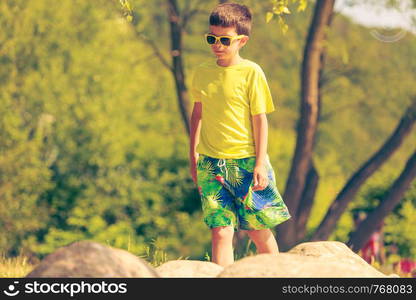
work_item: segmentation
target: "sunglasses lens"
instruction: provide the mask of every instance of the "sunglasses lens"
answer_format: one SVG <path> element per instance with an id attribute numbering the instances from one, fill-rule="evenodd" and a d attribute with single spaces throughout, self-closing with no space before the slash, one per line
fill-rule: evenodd
<path id="1" fill-rule="evenodd" d="M 223 37 L 223 38 L 220 39 L 220 40 L 223 45 L 228 46 L 232 43 L 231 42 L 230 38 Z"/>
<path id="2" fill-rule="evenodd" d="M 206 37 L 208 44 L 214 44 L 216 40 L 214 36 L 207 36 L 207 39 Z"/>

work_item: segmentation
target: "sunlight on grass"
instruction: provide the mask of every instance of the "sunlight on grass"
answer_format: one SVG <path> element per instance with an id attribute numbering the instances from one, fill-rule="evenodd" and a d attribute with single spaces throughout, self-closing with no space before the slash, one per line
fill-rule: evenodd
<path id="1" fill-rule="evenodd" d="M 157 267 L 168 261 L 168 257 L 166 252 L 160 249 L 152 247 L 150 247 L 150 246 L 146 248 L 146 253 L 143 255 L 138 256 L 142 258 L 145 260 L 150 263 L 153 267 Z"/>
<path id="2" fill-rule="evenodd" d="M 150 244 L 150 245 L 146 247 L 144 255 L 139 255 L 139 257 L 145 260 L 149 263 L 155 268 L 165 263 L 170 260 L 167 252 L 159 247 L 156 240 L 153 240 Z M 176 258 L 176 260 L 186 260 L 190 258 L 188 257 L 181 257 L 183 256 Z"/>
<path id="3" fill-rule="evenodd" d="M 14 278 L 23 277 L 27 275 L 35 266 L 31 264 L 28 262 L 28 258 L 24 256 L 19 256 L 11 258 L 7 258 L 3 253 L 0 257 L 0 277 L 3 278 Z"/>

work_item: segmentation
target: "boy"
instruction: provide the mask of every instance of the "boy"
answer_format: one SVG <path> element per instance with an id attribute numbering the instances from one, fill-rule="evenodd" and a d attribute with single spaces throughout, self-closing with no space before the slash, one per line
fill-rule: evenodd
<path id="1" fill-rule="evenodd" d="M 190 92 L 194 105 L 191 118 L 190 169 L 193 180 L 197 185 L 201 198 L 205 223 L 212 229 L 212 261 L 224 267 L 234 262 L 232 243 L 234 231 L 238 229 L 246 230 L 249 237 L 255 243 L 258 253 L 279 253 L 278 246 L 270 229 L 290 218 L 289 212 L 276 187 L 274 172 L 267 153 L 267 142 L 268 134 L 266 113 L 274 112 L 274 106 L 264 73 L 259 65 L 247 59 L 240 58 L 239 51 L 248 41 L 251 27 L 251 13 L 245 5 L 226 3 L 216 6 L 210 16 L 209 34 L 205 35 L 206 41 L 218 59 L 204 62 L 194 69 Z"/>

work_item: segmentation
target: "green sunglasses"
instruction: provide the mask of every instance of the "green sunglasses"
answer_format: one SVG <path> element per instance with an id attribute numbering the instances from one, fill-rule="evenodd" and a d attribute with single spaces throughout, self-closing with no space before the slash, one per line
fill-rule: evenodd
<path id="1" fill-rule="evenodd" d="M 207 42 L 207 43 L 211 45 L 216 43 L 218 39 L 220 41 L 222 45 L 226 46 L 230 46 L 233 41 L 233 40 L 240 39 L 246 35 L 228 36 L 218 36 L 211 34 L 207 33 L 206 35 L 205 33 L 205 38 Z"/>

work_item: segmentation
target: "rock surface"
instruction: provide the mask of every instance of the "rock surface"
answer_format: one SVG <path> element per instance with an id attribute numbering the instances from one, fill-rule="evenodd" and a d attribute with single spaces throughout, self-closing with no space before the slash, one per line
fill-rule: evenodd
<path id="1" fill-rule="evenodd" d="M 191 278 L 196 277 L 290 277 L 314 278 L 355 277 L 400 277 L 394 273 L 388 276 L 377 270 L 352 251 L 343 243 L 334 241 L 312 242 L 299 244 L 288 252 L 275 254 L 263 254 L 246 257 L 225 268 L 210 262 L 190 260 L 179 260 L 169 261 L 155 269 L 144 260 L 124 250 L 106 246 L 92 241 L 79 241 L 58 249 L 47 257 L 30 273 L 25 277 L 96 278 L 123 277 L 166 277 L 170 278 L 179 277 Z"/>
<path id="2" fill-rule="evenodd" d="M 335 241 L 322 241 L 318 242 L 308 242 L 302 243 L 296 246 L 289 251 L 289 253 L 298 254 L 302 255 L 319 257 L 326 256 L 335 256 L 339 255 L 343 256 L 356 257 L 365 262 L 360 256 L 354 253 L 351 249 L 347 247 L 347 245 L 341 242 Z"/>
<path id="3" fill-rule="evenodd" d="M 160 266 L 155 269 L 161 277 L 204 277 L 202 278 L 216 277 L 224 268 L 214 263 L 210 262 L 199 261 L 191 260 L 176 260 L 172 261 L 169 261 Z"/>
<path id="4" fill-rule="evenodd" d="M 311 257 L 322 258 L 334 259 L 348 263 L 360 265 L 366 267 L 370 266 L 366 261 L 357 254 L 352 251 L 347 245 L 341 242 L 335 241 L 322 241 L 320 242 L 308 242 L 300 244 L 291 249 L 288 253 L 302 255 Z"/>
<path id="5" fill-rule="evenodd" d="M 295 247 L 286 253 L 272 254 L 262 254 L 244 258 L 227 267 L 220 273 L 218 277 L 302 277 L 307 278 L 312 277 L 316 278 L 339 277 L 395 277 L 383 274 L 367 263 L 359 256 L 352 251 L 344 244 L 340 242 L 313 242 L 300 244 Z"/>
<path id="6" fill-rule="evenodd" d="M 83 277 L 89 278 L 130 277 L 159 277 L 154 268 L 142 259 L 124 250 L 111 247 L 90 241 L 79 241 L 60 248 L 43 259 L 39 265 L 25 277 L 49 277 L 72 278 Z"/>

